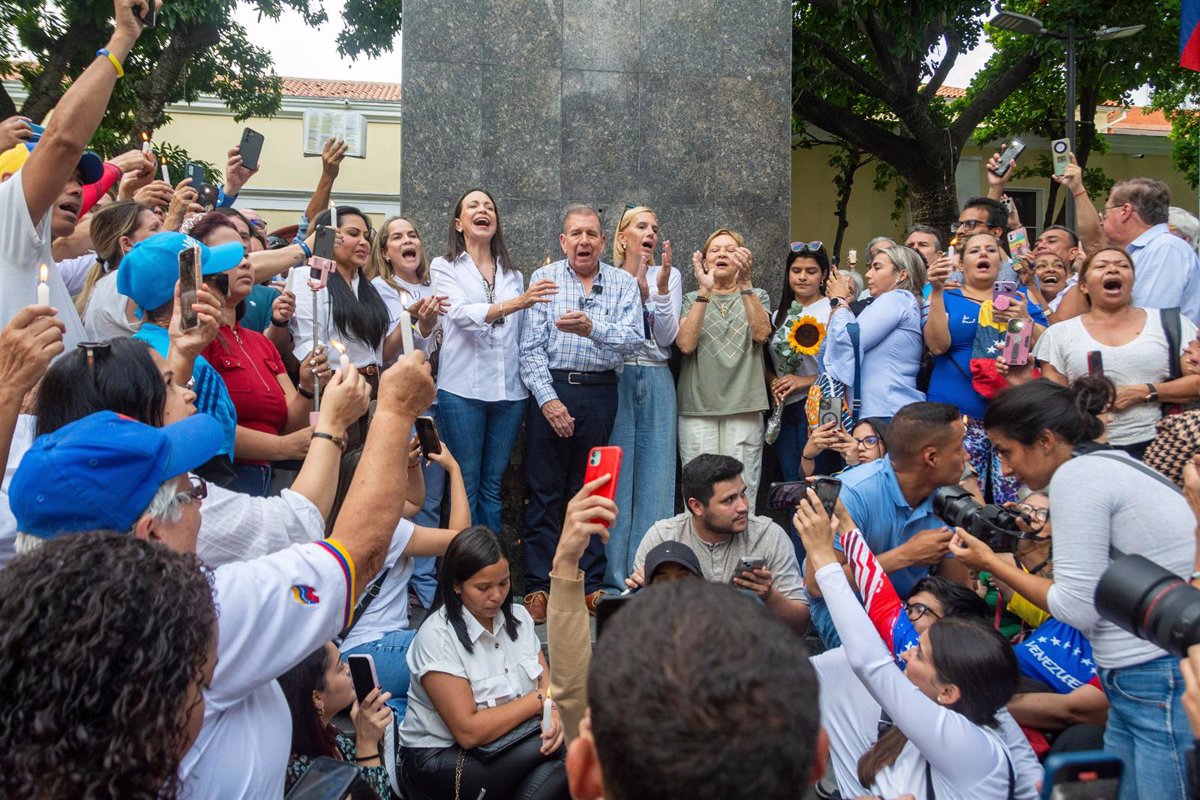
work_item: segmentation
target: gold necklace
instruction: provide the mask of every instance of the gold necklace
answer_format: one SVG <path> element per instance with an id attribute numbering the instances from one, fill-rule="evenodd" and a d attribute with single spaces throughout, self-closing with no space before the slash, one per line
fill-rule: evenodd
<path id="1" fill-rule="evenodd" d="M 735 295 L 735 296 L 723 304 L 714 297 L 713 300 L 719 314 L 722 318 L 727 317 L 733 306 L 741 298 Z"/>

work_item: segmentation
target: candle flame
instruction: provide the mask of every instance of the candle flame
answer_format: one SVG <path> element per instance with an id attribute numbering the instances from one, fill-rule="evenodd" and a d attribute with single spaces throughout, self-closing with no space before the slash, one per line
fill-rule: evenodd
<path id="1" fill-rule="evenodd" d="M 143 130 L 142 134 L 142 138 L 144 142 L 148 142 L 150 139 L 149 133 Z"/>
<path id="2" fill-rule="evenodd" d="M 330 344 L 339 351 L 340 354 L 345 355 L 346 351 L 345 347 L 339 340 L 335 339 L 331 339 Z"/>
<path id="3" fill-rule="evenodd" d="M 44 263 L 40 265 L 40 283 L 46 283 L 48 278 L 48 265 Z"/>
<path id="4" fill-rule="evenodd" d="M 953 247 L 958 245 L 958 237 L 956 236 L 950 240 L 949 244 Z"/>

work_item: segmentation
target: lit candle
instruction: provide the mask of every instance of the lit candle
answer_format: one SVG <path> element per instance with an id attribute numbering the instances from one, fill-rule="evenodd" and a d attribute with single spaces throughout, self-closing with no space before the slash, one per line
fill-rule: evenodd
<path id="1" fill-rule="evenodd" d="M 411 315 L 407 309 L 402 309 L 399 315 L 399 324 L 401 331 L 403 353 L 406 355 L 414 351 L 414 344 L 412 328 L 413 323 Z"/>
<path id="2" fill-rule="evenodd" d="M 550 730 L 552 723 L 552 699 L 548 696 L 544 701 L 543 705 L 542 722 L 542 733 L 547 734 Z"/>
<path id="3" fill-rule="evenodd" d="M 345 347 L 341 342 L 335 339 L 331 339 L 330 344 L 339 351 L 340 355 L 339 360 L 339 367 L 342 369 L 346 369 L 350 368 L 350 360 Z"/>
<path id="4" fill-rule="evenodd" d="M 161 170 L 163 181 L 169 184 L 171 184 L 167 163 L 164 161 L 161 165 Z"/>
<path id="5" fill-rule="evenodd" d="M 336 230 L 338 228 L 337 211 L 336 205 L 331 199 L 329 204 L 330 216 L 330 227 Z"/>
<path id="6" fill-rule="evenodd" d="M 143 140 L 142 151 L 143 154 L 151 154 L 153 151 L 150 142 L 149 132 L 143 132 L 142 135 Z"/>
<path id="7" fill-rule="evenodd" d="M 544 266 L 547 266 L 551 264 L 551 260 L 548 254 L 548 252 L 545 256 L 544 261 Z"/>
<path id="8" fill-rule="evenodd" d="M 37 286 L 37 304 L 42 305 L 50 305 L 48 281 L 48 266 L 44 262 L 40 267 L 39 282 Z"/>
<path id="9" fill-rule="evenodd" d="M 950 241 L 947 252 L 947 256 L 953 268 L 956 253 L 955 247 L 957 243 L 957 237 L 953 237 Z"/>

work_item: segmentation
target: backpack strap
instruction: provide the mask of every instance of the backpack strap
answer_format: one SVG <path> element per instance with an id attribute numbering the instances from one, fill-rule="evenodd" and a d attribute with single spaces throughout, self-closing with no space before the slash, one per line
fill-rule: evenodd
<path id="1" fill-rule="evenodd" d="M 1181 330 L 1180 311 L 1178 307 L 1160 309 L 1160 320 L 1168 346 L 1168 372 L 1169 380 L 1174 380 L 1182 376 L 1179 360 L 1181 346 Z"/>
<path id="2" fill-rule="evenodd" d="M 353 611 L 350 622 L 338 634 L 333 640 L 335 646 L 340 647 L 353 628 L 365 613 L 367 609 L 380 592 L 382 583 L 386 578 L 391 568 L 389 567 L 383 570 L 367 588 Z"/>

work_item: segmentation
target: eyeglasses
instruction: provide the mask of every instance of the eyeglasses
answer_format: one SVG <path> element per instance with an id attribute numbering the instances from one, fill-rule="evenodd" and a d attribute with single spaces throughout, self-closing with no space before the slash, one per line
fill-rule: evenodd
<path id="1" fill-rule="evenodd" d="M 1123 209 L 1127 205 L 1131 205 L 1128 203 L 1121 203 L 1123 204 L 1111 205 L 1106 205 L 1103 210 L 1099 214 L 1099 218 L 1102 223 L 1108 215 L 1108 212 L 1119 209 Z"/>
<path id="2" fill-rule="evenodd" d="M 877 435 L 869 435 L 860 439 L 855 437 L 854 438 L 859 448 L 869 448 L 874 447 L 879 444 L 881 438 Z"/>
<path id="3" fill-rule="evenodd" d="M 181 503 L 188 503 L 200 501 L 207 497 L 207 483 L 204 479 L 193 476 L 189 476 L 190 489 L 181 492 L 177 492 L 175 496 L 176 500 Z"/>
<path id="4" fill-rule="evenodd" d="M 909 620 L 913 622 L 928 614 L 938 620 L 942 619 L 942 616 L 923 603 L 906 603 L 904 605 L 905 612 Z"/>
<path id="5" fill-rule="evenodd" d="M 1015 509 L 1030 522 L 1039 522 L 1043 524 L 1050 518 L 1050 509 L 1042 507 L 1035 507 L 1025 503 L 1020 503 L 1015 505 Z"/>
<path id="6" fill-rule="evenodd" d="M 819 241 L 812 241 L 810 242 L 794 242 L 790 243 L 790 249 L 792 253 L 816 253 L 823 249 L 823 242 Z"/>
<path id="7" fill-rule="evenodd" d="M 978 220 L 967 220 L 951 224 L 951 234 L 962 232 L 970 233 L 980 226 L 987 226 L 986 222 Z"/>

